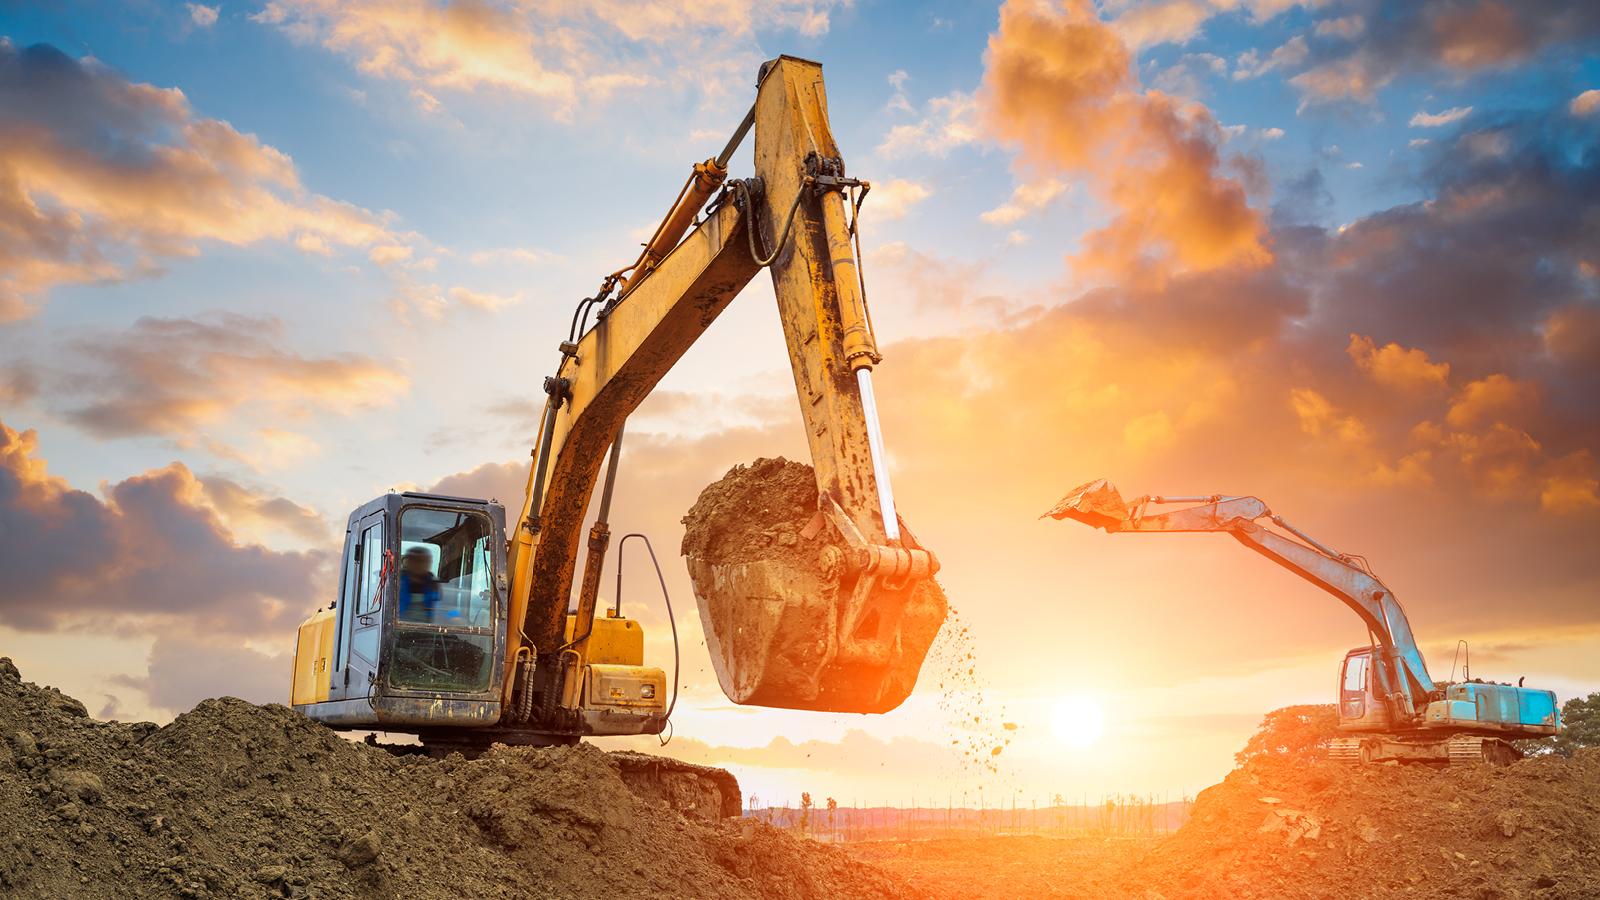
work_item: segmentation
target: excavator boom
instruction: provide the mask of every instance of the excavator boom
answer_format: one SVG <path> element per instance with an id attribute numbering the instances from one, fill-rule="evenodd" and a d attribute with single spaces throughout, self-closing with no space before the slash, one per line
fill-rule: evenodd
<path id="1" fill-rule="evenodd" d="M 847 194 L 864 195 L 867 184 L 848 177 L 829 125 L 820 64 L 783 56 L 763 66 L 756 103 L 724 153 L 699 165 L 627 277 L 612 275 L 592 303 L 599 307 L 595 327 L 563 344 L 556 374 L 544 381 L 547 401 L 527 494 L 511 540 L 510 631 L 504 676 L 507 695 L 518 691 L 519 659 L 536 659 L 533 689 L 539 710 L 574 704 L 585 649 L 567 640 L 563 625 L 580 553 L 586 551 L 582 523 L 609 447 L 615 454 L 625 420 L 751 279 L 770 267 L 823 513 L 834 528 L 829 534 L 912 576 L 888 589 L 864 573 L 846 571 L 846 597 L 863 591 L 890 605 L 912 603 L 912 587 L 931 576 L 938 563 L 903 534 L 889 483 L 871 384 L 871 370 L 879 361 L 853 247 L 854 219 L 847 216 Z M 878 667 L 853 665 L 852 634 L 816 634 L 817 618 L 783 614 L 814 602 L 814 589 L 789 576 L 780 563 L 746 563 L 737 569 L 689 560 L 720 682 L 735 702 L 857 711 L 892 709 L 908 691 L 928 647 L 899 640 L 900 634 L 874 635 L 867 653 Z M 709 213 L 690 229 L 693 216 L 725 179 L 727 162 L 740 135 L 754 125 L 756 177 L 728 185 Z M 588 534 L 584 581 L 578 599 L 579 630 L 594 617 L 597 580 L 608 534 L 603 507 L 599 525 Z M 795 680 L 785 670 L 807 668 L 813 677 Z M 733 638 L 747 630 L 760 632 L 766 641 Z M 922 614 L 944 616 L 943 605 Z"/>

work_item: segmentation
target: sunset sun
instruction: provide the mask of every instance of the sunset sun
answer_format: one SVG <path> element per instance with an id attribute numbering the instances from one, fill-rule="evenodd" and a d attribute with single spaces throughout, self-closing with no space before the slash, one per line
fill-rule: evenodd
<path id="1" fill-rule="evenodd" d="M 1102 737 L 1104 729 L 1104 714 L 1100 705 L 1094 698 L 1081 695 L 1069 695 L 1057 700 L 1052 711 L 1051 728 L 1057 740 L 1070 747 L 1085 748 L 1094 745 Z"/>

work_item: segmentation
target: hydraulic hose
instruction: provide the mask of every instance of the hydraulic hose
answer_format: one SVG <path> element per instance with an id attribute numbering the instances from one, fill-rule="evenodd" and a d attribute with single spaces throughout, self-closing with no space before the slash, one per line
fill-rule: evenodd
<path id="1" fill-rule="evenodd" d="M 672 695 L 666 711 L 666 720 L 669 725 L 678 698 L 681 662 L 679 640 L 670 596 L 661 567 L 648 536 L 641 533 L 628 533 L 618 543 L 617 569 L 616 608 L 619 615 L 621 611 L 624 553 L 626 542 L 631 538 L 638 538 L 644 542 L 659 582 L 668 614 L 673 639 L 674 659 Z"/>

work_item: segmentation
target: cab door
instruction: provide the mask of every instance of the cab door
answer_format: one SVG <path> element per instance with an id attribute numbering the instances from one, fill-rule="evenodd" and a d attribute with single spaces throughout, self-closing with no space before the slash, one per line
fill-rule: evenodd
<path id="1" fill-rule="evenodd" d="M 384 512 L 380 511 L 361 519 L 354 535 L 354 555 L 347 565 L 347 582 L 353 586 L 342 611 L 346 614 L 342 632 L 345 667 L 337 687 L 342 689 L 344 699 L 364 697 L 370 693 L 377 677 L 385 606 L 384 599 L 392 577 L 393 555 L 387 549 Z"/>
<path id="2" fill-rule="evenodd" d="M 1387 693 L 1383 686 L 1384 674 L 1379 668 L 1379 659 L 1371 646 L 1353 649 L 1347 655 L 1341 670 L 1338 712 L 1340 728 L 1344 730 L 1365 731 L 1384 731 L 1390 726 L 1390 713 L 1382 697 Z"/>

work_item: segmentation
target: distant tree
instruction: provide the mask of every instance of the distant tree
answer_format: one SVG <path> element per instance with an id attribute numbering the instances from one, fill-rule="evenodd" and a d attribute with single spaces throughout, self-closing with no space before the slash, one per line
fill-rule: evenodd
<path id="1" fill-rule="evenodd" d="M 801 801 L 802 813 L 800 823 L 800 827 L 803 833 L 809 833 L 810 819 L 810 813 L 813 806 L 813 801 L 809 792 L 803 792 Z"/>
<path id="2" fill-rule="evenodd" d="M 1600 692 L 1594 692 L 1583 698 L 1573 697 L 1562 706 L 1562 731 L 1553 737 L 1534 740 L 1518 741 L 1517 745 L 1527 756 L 1557 755 L 1571 757 L 1577 749 L 1600 746 Z"/>
<path id="3" fill-rule="evenodd" d="M 826 807 L 828 811 L 828 824 L 830 841 L 835 835 L 835 818 L 837 807 L 837 800 L 829 796 L 826 800 Z"/>
<path id="4" fill-rule="evenodd" d="M 1314 755 L 1326 749 L 1329 741 L 1338 736 L 1336 707 L 1332 704 L 1310 704 L 1285 707 L 1267 713 L 1257 731 L 1235 756 L 1236 762 L 1241 765 L 1252 759 L 1263 756 L 1276 755 L 1303 757 Z"/>

